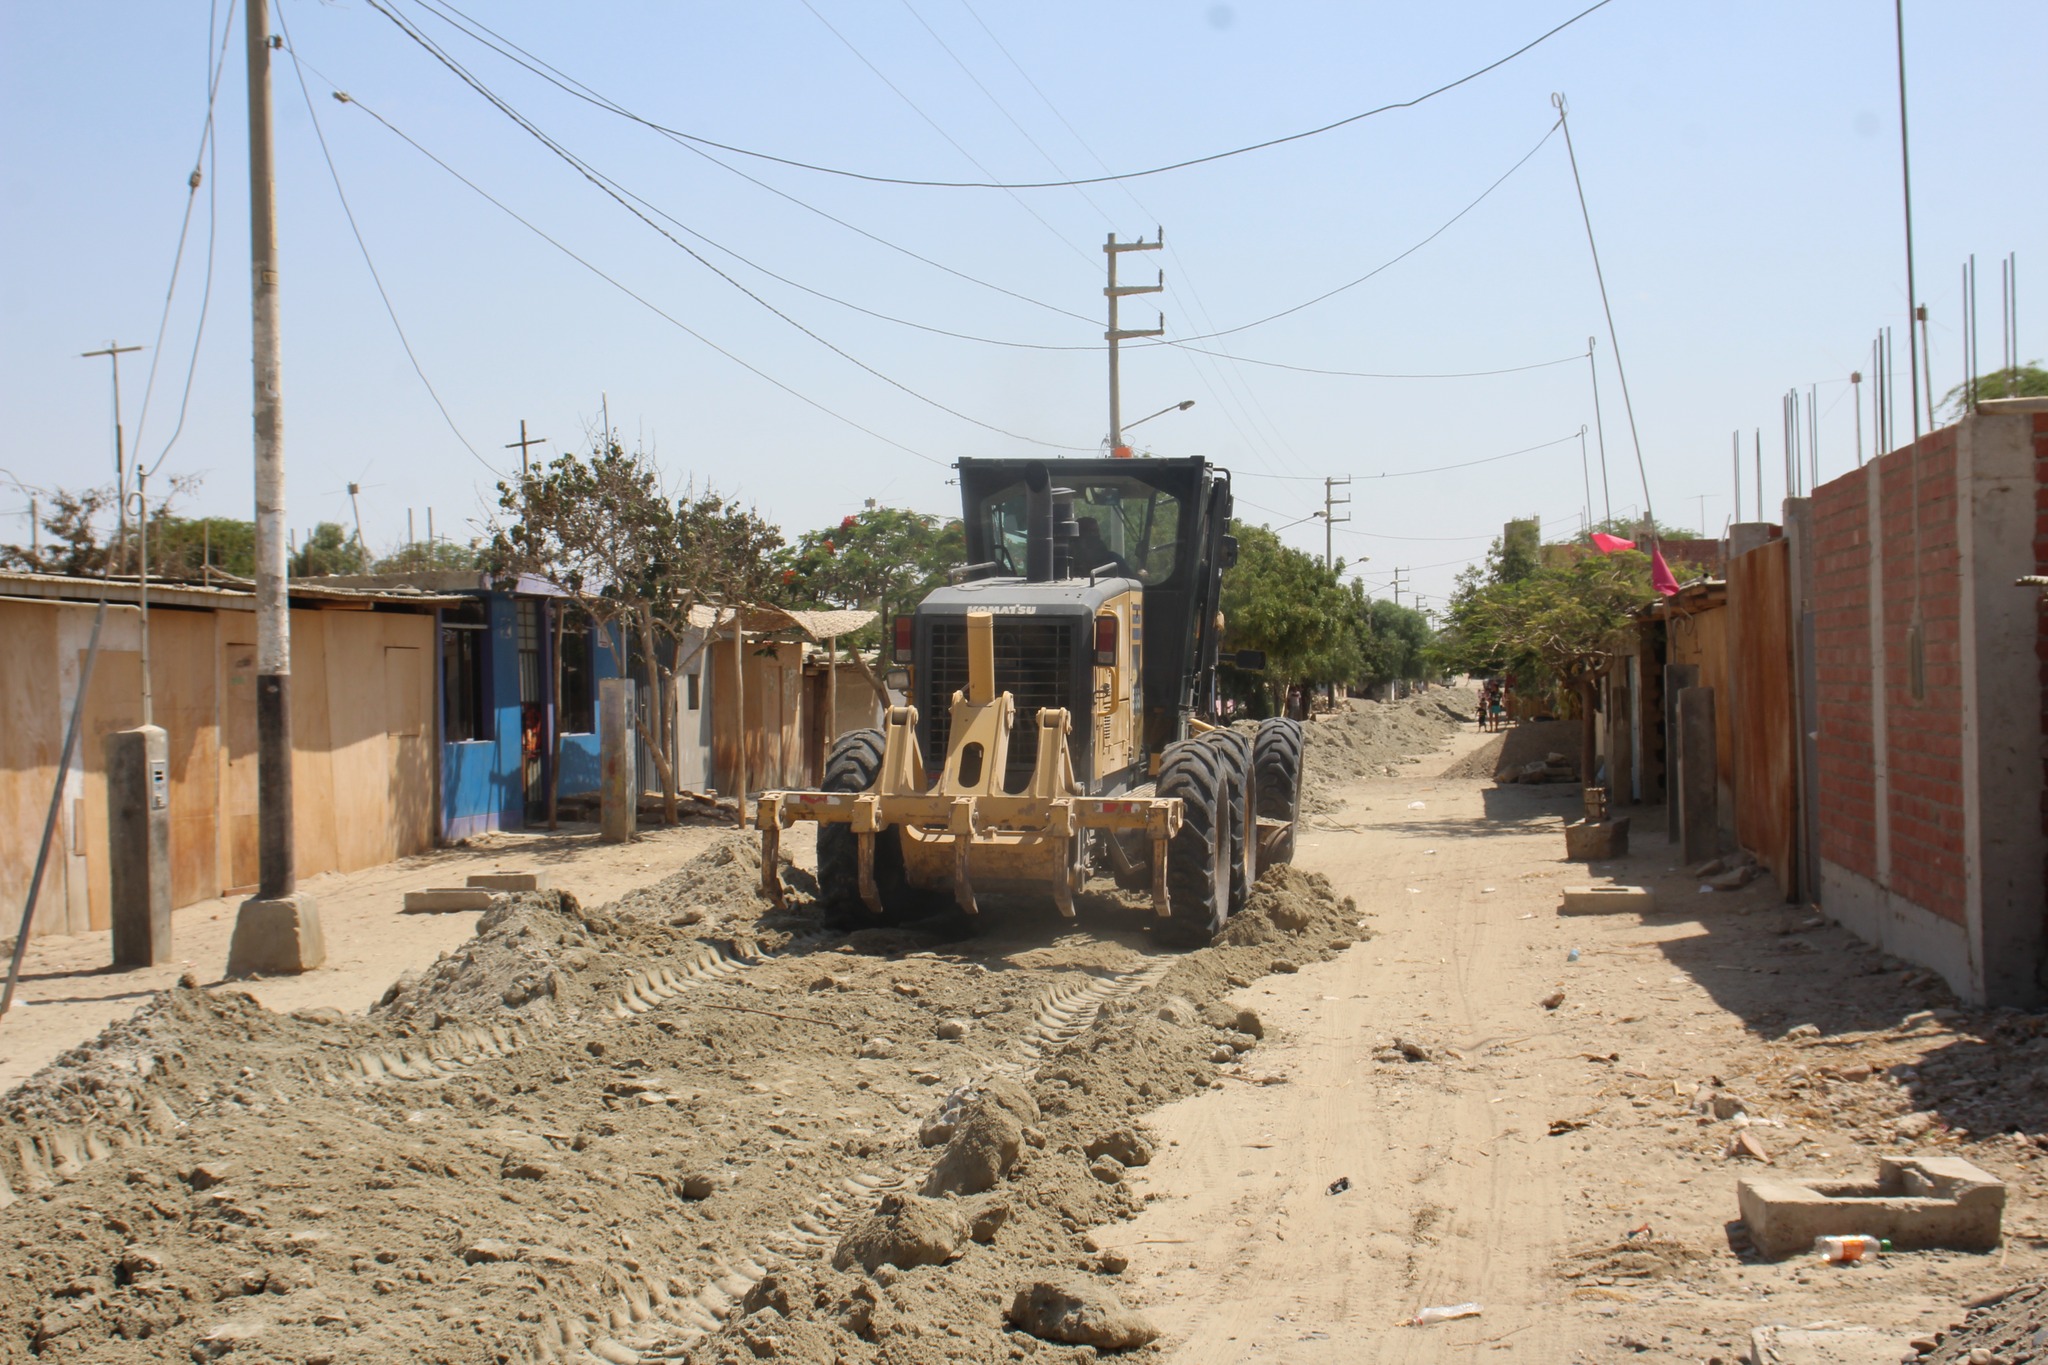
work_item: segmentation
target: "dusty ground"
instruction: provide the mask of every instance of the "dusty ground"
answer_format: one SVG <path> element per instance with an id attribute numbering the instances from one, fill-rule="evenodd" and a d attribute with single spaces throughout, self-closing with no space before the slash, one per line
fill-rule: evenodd
<path id="1" fill-rule="evenodd" d="M 717 838 L 674 874 L 623 895 L 518 897 L 391 992 L 392 970 L 332 1008 L 275 1013 L 233 989 L 175 988 L 0 1102 L 0 1170 L 17 1199 L 0 1211 L 0 1360 L 605 1360 L 925 1362 L 1095 1359 L 1095 1347 L 1053 1343 L 1008 1325 L 1019 1292 L 1042 1280 L 1082 1297 L 1092 1341 L 1136 1340 L 1135 1358 L 1211 1361 L 1742 1359 L 1753 1324 L 1841 1319 L 1917 1335 L 1956 1319 L 1960 1300 L 2043 1273 L 2036 1141 L 2048 1126 L 2048 1047 L 2031 1016 L 1957 1014 L 1930 981 L 1897 970 L 1758 886 L 1709 895 L 1668 867 L 1658 812 L 1637 812 L 1636 855 L 1592 872 L 1656 888 L 1661 908 L 1648 916 L 1557 917 L 1556 889 L 1589 873 L 1557 861 L 1577 786 L 1503 787 L 1452 772 L 1492 740 L 1403 703 L 1310 728 L 1323 813 L 1310 817 L 1297 860 L 1213 946 L 1188 954 L 1155 949 L 1143 909 L 1095 886 L 1074 925 L 1025 909 L 848 936 L 826 934 L 801 895 L 809 845 L 795 842 L 792 911 L 762 915 L 750 844 Z M 1756 1262 L 1734 1221 L 1734 1123 L 1692 1112 L 1701 1084 L 1742 1099 L 1751 1136 L 1787 1171 L 1864 1176 L 1880 1150 L 1958 1151 L 2012 1181 L 2006 1248 L 1989 1256 L 1915 1252 L 1856 1269 Z M 1482 1315 L 1425 1329 L 1397 1325 L 1420 1307 L 1472 1300 Z M 1999 1318 L 1998 1342 L 2034 1330 Z"/>
<path id="2" fill-rule="evenodd" d="M 593 826 L 566 828 L 560 833 L 498 833 L 355 873 L 321 875 L 301 884 L 319 908 L 330 957 L 326 968 L 301 976 L 240 983 L 256 999 L 279 1011 L 323 1005 L 360 1013 L 402 972 L 421 968 L 471 938 L 479 912 L 423 915 L 401 914 L 405 891 L 435 886 L 461 886 L 469 873 L 509 866 L 540 869 L 587 901 L 604 901 L 693 855 L 720 831 L 716 825 L 690 823 L 673 829 L 643 829 L 643 839 L 630 845 L 600 845 Z M 0 1025 L 0 1090 L 12 1086 L 190 972 L 206 982 L 218 982 L 225 968 L 239 897 L 202 901 L 173 912 L 174 961 L 155 968 L 113 971 L 110 932 L 31 939 L 13 1008 Z"/>

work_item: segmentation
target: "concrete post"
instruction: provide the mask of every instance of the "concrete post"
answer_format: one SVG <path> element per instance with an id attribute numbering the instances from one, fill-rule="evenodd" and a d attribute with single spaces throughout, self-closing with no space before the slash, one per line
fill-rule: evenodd
<path id="1" fill-rule="evenodd" d="M 622 843 L 633 839 L 637 825 L 638 787 L 635 769 L 635 685 L 631 679 L 611 678 L 600 681 L 599 697 L 601 842 Z"/>
<path id="2" fill-rule="evenodd" d="M 169 850 L 169 793 L 167 733 L 163 728 L 150 725 L 107 735 L 105 742 L 113 966 L 122 968 L 156 965 L 172 960 L 172 928 Z"/>
<path id="3" fill-rule="evenodd" d="M 1682 691 L 1699 685 L 1698 665 L 1668 663 L 1664 668 L 1664 693 L 1663 697 L 1665 754 L 1665 797 L 1667 817 L 1667 835 L 1670 842 L 1677 843 L 1681 839 L 1680 798 L 1682 778 L 1679 712 L 1679 696 Z"/>
<path id="4" fill-rule="evenodd" d="M 1811 497 L 1787 498 L 1784 503 L 1784 532 L 1788 545 L 1787 605 L 1791 624 L 1793 705 L 1797 735 L 1795 746 L 1795 875 L 1781 878 L 1788 901 L 1818 900 L 1818 804 L 1815 796 L 1818 772 L 1818 712 L 1814 614 L 1811 601 L 1814 566 L 1814 539 Z"/>
<path id="5" fill-rule="evenodd" d="M 1691 686 L 1678 693 L 1680 771 L 1679 794 L 1682 863 L 1691 864 L 1715 858 L 1719 851 L 1718 780 L 1716 744 L 1716 700 L 1713 688 Z"/>

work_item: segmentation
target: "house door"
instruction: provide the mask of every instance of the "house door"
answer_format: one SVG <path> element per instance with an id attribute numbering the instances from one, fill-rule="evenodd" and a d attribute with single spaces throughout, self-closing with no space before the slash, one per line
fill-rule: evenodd
<path id="1" fill-rule="evenodd" d="M 544 820 L 546 792 L 542 666 L 543 658 L 543 617 L 540 602 L 522 598 L 516 602 L 518 676 L 520 711 L 521 784 L 526 822 L 531 825 Z"/>

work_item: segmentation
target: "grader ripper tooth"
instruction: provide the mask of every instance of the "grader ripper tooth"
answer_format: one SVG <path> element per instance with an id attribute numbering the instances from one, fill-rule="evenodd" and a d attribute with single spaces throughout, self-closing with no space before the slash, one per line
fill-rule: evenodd
<path id="1" fill-rule="evenodd" d="M 899 836 L 904 875 L 913 887 L 948 888 L 964 913 L 978 914 L 976 884 L 1048 888 L 1062 917 L 1074 918 L 1073 896 L 1085 877 L 1085 830 L 1144 835 L 1150 843 L 1150 887 L 1156 915 L 1171 917 L 1167 847 L 1184 822 L 1180 799 L 1143 796 L 1086 797 L 1075 777 L 1068 742 L 1073 722 L 1066 708 L 1044 707 L 1037 714 L 1035 763 L 1026 789 L 1015 795 L 1004 790 L 1017 707 L 1013 694 L 995 689 L 994 624 L 990 611 L 966 613 L 967 686 L 951 696 L 947 754 L 936 783 L 927 785 L 915 706 L 893 706 L 886 713 L 881 771 L 871 790 L 856 792 L 768 792 L 760 797 L 755 820 L 762 834 L 762 891 L 778 908 L 787 904 L 779 873 L 780 830 L 799 820 L 848 825 L 855 837 L 860 898 L 877 915 L 885 910 L 875 874 L 875 839 L 893 827 Z"/>

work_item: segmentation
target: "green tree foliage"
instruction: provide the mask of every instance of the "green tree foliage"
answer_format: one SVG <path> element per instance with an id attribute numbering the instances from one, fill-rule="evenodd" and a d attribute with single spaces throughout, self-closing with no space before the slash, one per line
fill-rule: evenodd
<path id="1" fill-rule="evenodd" d="M 151 574 L 169 578 L 200 579 L 207 568 L 246 578 L 255 576 L 255 526 L 253 521 L 224 517 L 188 518 L 167 515 L 153 520 L 149 532 L 148 552 Z"/>
<path id="2" fill-rule="evenodd" d="M 894 612 L 909 610 L 944 579 L 948 570 L 965 562 L 965 531 L 960 520 L 932 517 L 904 509 L 873 507 L 845 517 L 835 525 L 803 534 L 780 571 L 782 599 L 794 606 L 875 609 L 884 620 Z M 857 645 L 872 643 L 873 629 L 854 639 Z"/>
<path id="3" fill-rule="evenodd" d="M 438 540 L 403 544 L 389 554 L 375 560 L 371 571 L 378 574 L 400 574 L 451 571 L 466 571 L 480 568 L 484 558 L 484 549 L 475 545 Z"/>
<path id="4" fill-rule="evenodd" d="M 119 497 L 112 485 L 78 490 L 60 488 L 39 497 L 40 546 L 0 544 L 0 568 L 70 575 L 131 574 L 138 573 L 144 546 L 136 524 L 127 522 L 125 537 L 120 534 Z M 172 512 L 176 501 L 197 489 L 201 481 L 198 475 L 174 475 L 164 482 L 148 503 L 147 551 L 151 576 L 199 578 L 208 532 L 214 541 L 212 565 L 239 574 L 253 573 L 253 524 L 224 518 L 187 519 Z"/>
<path id="5" fill-rule="evenodd" d="M 1425 615 L 1420 611 L 1383 599 L 1363 604 L 1367 628 L 1362 639 L 1362 666 L 1360 680 L 1370 686 L 1390 682 L 1416 682 L 1428 675 L 1430 663 L 1428 651 L 1434 637 L 1434 631 Z"/>
<path id="6" fill-rule="evenodd" d="M 1327 683 L 1348 684 L 1358 677 L 1364 664 L 1364 603 L 1362 591 L 1340 582 L 1341 566 L 1327 569 L 1316 557 L 1283 544 L 1271 529 L 1231 524 L 1239 546 L 1237 565 L 1223 577 L 1222 594 L 1226 650 L 1258 649 L 1267 655 L 1263 676 L 1226 668 L 1223 680 L 1226 693 L 1259 707 L 1282 706 L 1293 688 Z"/>
<path id="7" fill-rule="evenodd" d="M 1632 611 L 1654 598 L 1649 578 L 1649 557 L 1640 551 L 1625 551 L 1541 567 L 1520 579 L 1510 581 L 1483 569 L 1467 570 L 1452 598 L 1444 630 L 1438 635 L 1431 653 L 1446 671 L 1514 674 L 1524 692 L 1580 688 L 1626 645 Z"/>
<path id="8" fill-rule="evenodd" d="M 1952 422 L 1959 420 L 1974 401 L 2010 397 L 2048 397 L 2048 371 L 2036 361 L 1992 371 L 1954 386 L 1941 400 L 1938 411 L 1943 421 Z"/>
<path id="9" fill-rule="evenodd" d="M 1537 569 L 1541 558 L 1540 523 L 1533 519 L 1517 519 L 1507 523 L 1501 536 L 1496 539 L 1489 553 L 1491 572 L 1500 581 L 1515 582 L 1527 577 Z"/>
<path id="10" fill-rule="evenodd" d="M 289 565 L 290 575 L 295 578 L 345 574 L 359 574 L 367 571 L 369 558 L 351 532 L 334 522 L 319 522 L 299 546 Z"/>

